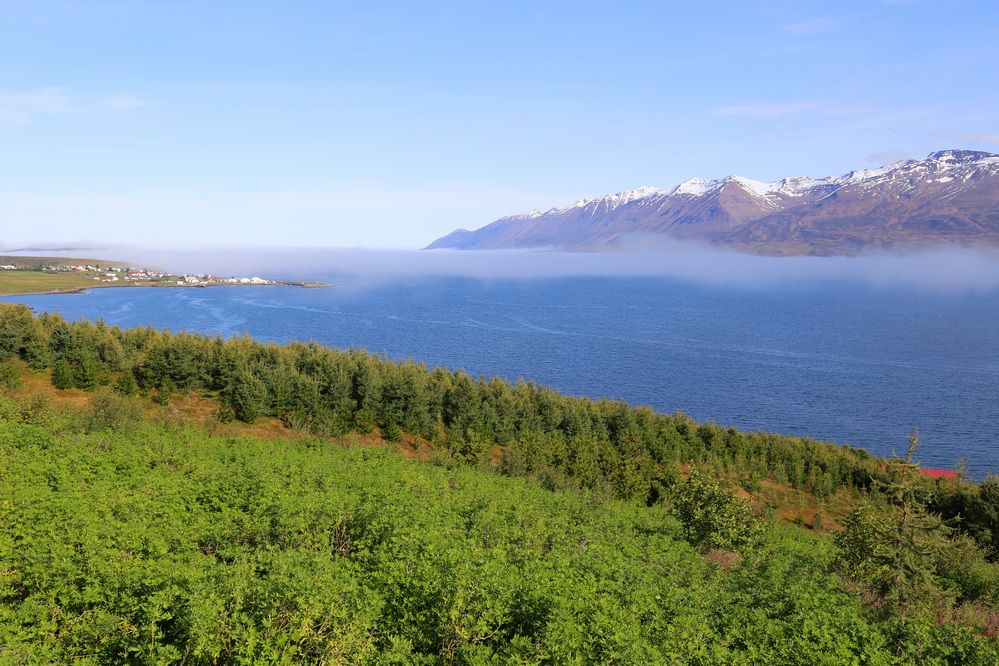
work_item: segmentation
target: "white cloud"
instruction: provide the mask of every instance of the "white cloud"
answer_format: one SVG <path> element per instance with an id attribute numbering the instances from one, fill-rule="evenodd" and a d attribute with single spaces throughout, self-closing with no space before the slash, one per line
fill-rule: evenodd
<path id="1" fill-rule="evenodd" d="M 148 106 L 149 102 L 133 94 L 124 92 L 112 94 L 104 97 L 87 99 L 70 95 L 63 87 L 49 86 L 23 91 L 0 90 L 0 126 L 15 127 L 29 125 L 41 117 L 77 113 L 101 111 L 126 111 Z"/>
<path id="2" fill-rule="evenodd" d="M 147 107 L 151 104 L 145 99 L 129 93 L 119 93 L 107 96 L 99 100 L 100 107 L 112 110 L 129 110 Z"/>
<path id="3" fill-rule="evenodd" d="M 33 90 L 25 91 L 0 91 L 0 125 L 22 125 L 28 123 L 37 116 L 69 113 L 78 110 L 63 89 L 58 87 L 44 87 Z"/>
<path id="4" fill-rule="evenodd" d="M 968 139 L 975 142 L 989 144 L 994 144 L 999 145 L 999 133 L 973 133 L 968 135 Z"/>
<path id="5" fill-rule="evenodd" d="M 745 103 L 722 108 L 717 111 L 718 116 L 742 117 L 754 119 L 768 119 L 784 117 L 814 111 L 822 110 L 826 105 L 814 100 L 801 100 L 796 101 L 773 103 L 763 102 Z"/>

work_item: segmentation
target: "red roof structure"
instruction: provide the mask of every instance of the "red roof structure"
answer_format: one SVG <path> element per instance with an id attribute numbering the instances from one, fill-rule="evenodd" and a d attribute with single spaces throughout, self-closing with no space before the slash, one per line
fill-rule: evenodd
<path id="1" fill-rule="evenodd" d="M 957 472 L 953 470 L 949 470 L 928 468 L 920 468 L 921 475 L 931 478 L 945 478 L 955 480 L 957 480 Z"/>

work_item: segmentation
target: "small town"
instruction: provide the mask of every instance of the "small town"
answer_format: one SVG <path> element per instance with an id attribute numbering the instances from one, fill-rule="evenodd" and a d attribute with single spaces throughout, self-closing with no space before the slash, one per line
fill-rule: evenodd
<path id="1" fill-rule="evenodd" d="M 222 277 L 209 274 L 188 274 L 178 275 L 150 269 L 112 264 L 105 265 L 99 264 L 26 263 L 17 264 L 0 264 L 0 270 L 80 274 L 90 277 L 96 282 L 134 284 L 195 287 L 221 285 L 273 285 L 279 282 L 258 277 Z"/>

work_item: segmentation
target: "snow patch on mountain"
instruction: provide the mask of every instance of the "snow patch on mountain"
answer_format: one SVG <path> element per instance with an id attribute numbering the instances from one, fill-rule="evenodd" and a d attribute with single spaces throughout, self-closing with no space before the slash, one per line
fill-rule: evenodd
<path id="1" fill-rule="evenodd" d="M 594 206 L 603 206 L 605 210 L 610 210 L 624 204 L 664 193 L 665 192 L 652 186 L 645 186 L 638 188 L 596 198 L 579 200 L 571 205 L 564 208 L 552 208 L 544 214 L 555 214 L 567 212 L 572 210 Z"/>
<path id="2" fill-rule="evenodd" d="M 720 179 L 691 178 L 670 189 L 646 186 L 601 197 L 580 200 L 564 208 L 553 207 L 544 213 L 535 210 L 508 219 L 533 219 L 541 216 L 562 214 L 578 209 L 590 208 L 595 214 L 598 209 L 605 212 L 629 203 L 654 198 L 659 205 L 674 197 L 703 197 L 717 192 L 727 184 L 734 183 L 769 208 L 780 207 L 783 198 L 802 198 L 822 188 L 832 191 L 822 193 L 825 197 L 846 186 L 859 186 L 865 189 L 896 181 L 905 189 L 914 188 L 925 172 L 932 171 L 940 176 L 932 182 L 946 183 L 957 178 L 966 180 L 981 168 L 991 170 L 999 165 L 999 156 L 984 152 L 952 149 L 934 152 L 923 160 L 903 160 L 879 167 L 852 171 L 840 176 L 832 176 L 818 179 L 805 176 L 791 176 L 772 182 L 759 181 L 735 175 Z"/>
<path id="3" fill-rule="evenodd" d="M 682 195 L 684 194 L 696 196 L 700 196 L 717 188 L 720 181 L 694 177 L 683 182 L 670 191 L 670 195 Z"/>

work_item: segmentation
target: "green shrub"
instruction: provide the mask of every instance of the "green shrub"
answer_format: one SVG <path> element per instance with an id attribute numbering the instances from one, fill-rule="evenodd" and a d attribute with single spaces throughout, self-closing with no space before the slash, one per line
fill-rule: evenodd
<path id="1" fill-rule="evenodd" d="M 938 609 L 951 605 L 956 598 L 977 599 L 989 594 L 996 578 L 972 539 L 959 536 L 937 515 L 927 510 L 924 497 L 926 491 L 916 464 L 911 461 L 919 439 L 913 434 L 906 458 L 895 458 L 888 463 L 888 481 L 883 484 L 883 502 L 869 501 L 853 510 L 844 522 L 844 530 L 835 538 L 839 551 L 837 561 L 840 571 L 867 586 L 881 597 L 887 612 L 902 617 L 911 613 L 913 609 Z"/>
<path id="2" fill-rule="evenodd" d="M 142 418 L 142 409 L 135 399 L 129 397 L 116 394 L 107 389 L 102 389 L 94 395 L 84 417 L 85 428 L 87 432 L 106 430 L 121 431 L 135 427 Z"/>
<path id="3" fill-rule="evenodd" d="M 716 481 L 696 473 L 677 487 L 672 497 L 673 504 L 684 529 L 685 538 L 691 543 L 706 550 L 717 549 L 737 550 L 751 543 L 759 534 L 759 526 L 748 503 L 735 495 L 733 491 L 723 487 Z"/>
<path id="4" fill-rule="evenodd" d="M 386 423 L 382 429 L 382 435 L 388 442 L 399 443 L 402 439 L 402 432 L 398 425 L 393 421 Z"/>
<path id="5" fill-rule="evenodd" d="M 543 490 L 537 482 L 477 471 L 464 465 L 436 466 L 411 461 L 390 450 L 307 441 L 268 442 L 236 437 L 214 437 L 184 426 L 127 425 L 86 434 L 23 422 L 0 398 L 0 638 L 0 663 L 538 663 L 719 664 L 886 663 L 994 664 L 999 657 L 998 643 L 968 625 L 935 626 L 932 615 L 913 615 L 905 625 L 871 615 L 831 572 L 832 542 L 789 527 L 760 531 L 740 556 L 714 549 L 705 557 L 679 537 L 687 531 L 664 507 L 601 499 L 592 493 Z M 671 488 L 707 521 L 709 506 L 740 522 L 745 504 L 715 483 L 696 477 Z M 93 396 L 106 416 L 131 400 L 109 390 Z M 733 541 L 725 519 L 701 541 Z"/>
<path id="6" fill-rule="evenodd" d="M 96 358 L 91 354 L 82 354 L 73 366 L 73 383 L 76 388 L 87 390 L 92 390 L 99 384 L 101 373 L 101 369 Z"/>
<path id="7" fill-rule="evenodd" d="M 243 369 L 237 373 L 229 380 L 229 384 L 222 394 L 222 400 L 232 411 L 235 418 L 246 423 L 252 423 L 263 413 L 263 405 L 267 398 L 266 388 L 263 382 L 247 370 Z"/>
<path id="8" fill-rule="evenodd" d="M 164 405 L 168 405 L 172 397 L 176 394 L 178 389 L 176 384 L 171 377 L 165 377 L 160 383 L 158 387 L 153 394 L 153 399 L 157 404 Z"/>
<path id="9" fill-rule="evenodd" d="M 115 385 L 115 390 L 119 393 L 126 396 L 134 396 L 138 394 L 139 388 L 133 373 L 130 369 L 127 369 L 121 373 Z"/>
<path id="10" fill-rule="evenodd" d="M 72 389 L 75 385 L 75 378 L 73 370 L 69 363 L 64 359 L 57 362 L 54 367 L 52 373 L 52 382 L 55 388 L 62 390 Z"/>
<path id="11" fill-rule="evenodd" d="M 19 368 L 10 361 L 0 362 L 0 387 L 9 390 L 15 390 L 21 388 L 23 382 Z"/>

